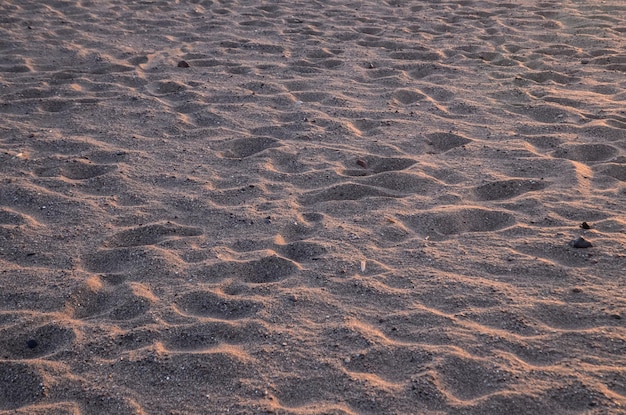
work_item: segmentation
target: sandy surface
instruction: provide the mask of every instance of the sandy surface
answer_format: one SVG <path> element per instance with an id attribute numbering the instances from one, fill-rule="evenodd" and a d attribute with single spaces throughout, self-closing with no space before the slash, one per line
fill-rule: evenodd
<path id="1" fill-rule="evenodd" d="M 622 0 L 304 1 L 118 1 L 1 1 L 0 5 L 0 414 L 626 414 L 626 5 Z M 569 244 L 581 236 L 593 246 L 577 248 Z"/>

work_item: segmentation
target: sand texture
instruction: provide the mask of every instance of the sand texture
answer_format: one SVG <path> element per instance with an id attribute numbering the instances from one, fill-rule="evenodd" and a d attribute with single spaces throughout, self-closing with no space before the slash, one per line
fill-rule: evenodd
<path id="1" fill-rule="evenodd" d="M 121 414 L 626 414 L 626 3 L 622 0 L 145 0 L 5 0 L 0 7 L 0 414 L 70 415 Z"/>

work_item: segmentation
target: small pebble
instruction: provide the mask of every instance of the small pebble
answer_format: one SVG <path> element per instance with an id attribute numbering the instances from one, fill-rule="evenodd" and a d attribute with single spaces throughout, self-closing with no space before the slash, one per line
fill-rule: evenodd
<path id="1" fill-rule="evenodd" d="M 182 60 L 178 62 L 177 66 L 181 68 L 189 68 L 190 66 L 186 61 Z"/>
<path id="2" fill-rule="evenodd" d="M 591 227 L 587 222 L 583 222 L 580 226 L 581 228 L 586 230 L 591 229 Z"/>
<path id="3" fill-rule="evenodd" d="M 361 167 L 366 169 L 367 167 L 367 163 L 366 161 L 362 159 L 358 159 L 355 163 Z"/>
<path id="4" fill-rule="evenodd" d="M 37 347 L 38 346 L 38 342 L 36 340 L 32 339 L 31 339 L 27 341 L 27 347 L 31 349 L 33 349 Z"/>
<path id="5" fill-rule="evenodd" d="M 590 242 L 581 237 L 578 238 L 570 242 L 570 246 L 574 247 L 575 248 L 588 248 L 593 246 Z"/>

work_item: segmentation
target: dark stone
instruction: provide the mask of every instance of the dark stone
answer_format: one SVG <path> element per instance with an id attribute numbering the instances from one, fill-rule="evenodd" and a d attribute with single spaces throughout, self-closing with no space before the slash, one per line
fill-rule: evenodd
<path id="1" fill-rule="evenodd" d="M 588 248 L 594 246 L 589 242 L 581 237 L 578 238 L 570 242 L 570 246 L 574 247 L 575 248 Z"/>
<path id="2" fill-rule="evenodd" d="M 27 341 L 27 346 L 29 349 L 33 349 L 37 347 L 38 346 L 38 342 L 36 340 L 32 339 L 31 339 Z"/>
<path id="3" fill-rule="evenodd" d="M 580 226 L 582 229 L 587 229 L 585 230 L 591 229 L 591 227 L 587 222 L 583 222 Z"/>
<path id="4" fill-rule="evenodd" d="M 186 61 L 182 60 L 179 62 L 178 62 L 177 66 L 181 68 L 189 68 L 190 66 Z"/>

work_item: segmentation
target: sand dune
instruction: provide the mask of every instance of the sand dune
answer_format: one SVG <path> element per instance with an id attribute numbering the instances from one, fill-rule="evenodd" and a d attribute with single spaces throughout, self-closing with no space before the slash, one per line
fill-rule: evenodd
<path id="1" fill-rule="evenodd" d="M 191 0 L 113 1 L 23 0 L 0 3 L 0 387 L 0 414 L 626 414 L 626 5 L 622 0 L 305 1 Z"/>

